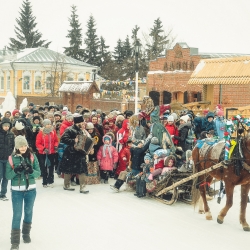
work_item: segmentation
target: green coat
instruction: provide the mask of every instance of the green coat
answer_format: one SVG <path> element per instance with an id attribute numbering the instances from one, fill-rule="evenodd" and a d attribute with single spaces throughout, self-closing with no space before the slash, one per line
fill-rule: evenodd
<path id="1" fill-rule="evenodd" d="M 11 180 L 11 185 L 14 186 L 25 186 L 26 184 L 26 178 L 23 171 L 21 174 L 16 174 L 14 171 L 14 170 L 8 161 L 6 165 L 6 178 L 9 180 Z M 28 175 L 29 179 L 29 185 L 34 184 L 35 184 L 35 178 L 38 178 L 41 174 L 41 173 L 38 160 L 35 154 L 33 154 L 34 158 L 34 160 L 32 163 L 30 159 L 26 159 L 26 162 L 33 166 L 33 173 Z M 14 168 L 16 168 L 24 159 L 21 155 L 13 154 L 12 157 Z"/>

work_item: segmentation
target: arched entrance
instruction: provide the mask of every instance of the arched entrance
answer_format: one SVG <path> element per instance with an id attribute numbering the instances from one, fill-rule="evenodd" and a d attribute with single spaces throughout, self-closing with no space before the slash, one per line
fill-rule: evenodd
<path id="1" fill-rule="evenodd" d="M 170 104 L 172 99 L 172 95 L 171 92 L 165 91 L 163 91 L 163 104 Z"/>
<path id="2" fill-rule="evenodd" d="M 154 105 L 157 106 L 159 105 L 160 97 L 160 93 L 156 91 L 151 91 L 150 90 L 149 95 L 153 101 Z"/>

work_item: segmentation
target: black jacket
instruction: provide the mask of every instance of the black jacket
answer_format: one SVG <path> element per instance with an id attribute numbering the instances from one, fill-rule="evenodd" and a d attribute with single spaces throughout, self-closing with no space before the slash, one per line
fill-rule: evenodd
<path id="1" fill-rule="evenodd" d="M 14 135 L 10 130 L 6 131 L 3 130 L 2 125 L 5 123 L 9 123 L 11 129 L 12 124 L 10 120 L 9 119 L 4 117 L 1 122 L 0 125 L 0 160 L 7 160 L 10 155 L 12 154 L 14 147 Z"/>
<path id="2" fill-rule="evenodd" d="M 191 123 L 187 122 L 189 123 L 181 124 L 178 129 L 179 131 L 179 136 L 176 136 L 175 134 L 174 138 L 178 140 L 178 146 L 180 146 L 181 147 L 183 151 L 185 151 L 191 148 L 190 147 L 190 146 L 186 144 L 186 140 L 188 136 L 189 130 L 192 126 Z"/>
<path id="3" fill-rule="evenodd" d="M 131 156 L 131 169 L 137 170 L 141 170 L 141 164 L 144 163 L 144 157 L 145 153 L 149 147 L 150 141 L 150 139 L 142 148 L 136 147 L 134 147 L 130 148 Z"/>

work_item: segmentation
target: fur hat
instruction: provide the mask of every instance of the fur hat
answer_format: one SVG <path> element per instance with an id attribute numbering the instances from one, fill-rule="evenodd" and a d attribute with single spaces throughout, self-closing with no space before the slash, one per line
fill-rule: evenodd
<path id="1" fill-rule="evenodd" d="M 115 137 L 114 133 L 110 132 L 108 132 L 104 135 L 109 135 L 111 138 L 113 142 L 115 139 Z M 127 143 L 129 140 L 128 138 L 128 140 Z"/>
<path id="2" fill-rule="evenodd" d="M 74 114 L 73 116 L 74 122 L 75 124 L 80 123 L 84 121 L 83 116 L 78 114 Z"/>
<path id="3" fill-rule="evenodd" d="M 176 113 L 171 113 L 171 117 L 172 115 L 175 121 L 179 118 L 178 117 Z"/>
<path id="4" fill-rule="evenodd" d="M 47 113 L 46 117 L 47 119 L 51 117 L 55 118 L 54 117 L 54 114 L 52 112 L 48 112 L 50 113 Z"/>
<path id="5" fill-rule="evenodd" d="M 171 155 L 170 155 L 164 158 L 164 166 L 166 166 L 167 167 L 170 160 L 174 161 L 173 162 L 173 167 L 175 165 L 176 161 L 176 160 L 175 156 Z"/>
<path id="6" fill-rule="evenodd" d="M 2 121 L 1 119 L 1 124 L 2 126 L 7 123 L 10 128 L 12 127 L 12 124 L 9 118 L 3 117 Z M 6 124 L 6 126 L 7 126 L 7 125 Z"/>
<path id="7" fill-rule="evenodd" d="M 26 122 L 23 118 L 19 118 L 21 119 L 16 120 L 14 126 L 17 130 L 21 130 L 25 128 L 26 124 Z"/>
<path id="8" fill-rule="evenodd" d="M 50 110 L 56 108 L 52 105 L 48 107 L 49 112 Z"/>
<path id="9" fill-rule="evenodd" d="M 25 107 L 22 109 L 22 113 L 27 112 L 29 112 L 29 108 L 27 107 Z"/>
<path id="10" fill-rule="evenodd" d="M 79 104 L 76 106 L 76 109 L 81 108 L 83 108 L 83 106 Z"/>
<path id="11" fill-rule="evenodd" d="M 35 104 L 31 102 L 32 103 L 28 103 L 30 104 L 28 105 L 33 107 L 34 105 Z"/>
<path id="12" fill-rule="evenodd" d="M 15 148 L 18 149 L 22 147 L 23 146 L 28 146 L 28 143 L 25 137 L 26 136 L 22 136 L 20 135 L 16 137 L 15 140 Z"/>
<path id="13" fill-rule="evenodd" d="M 151 142 L 152 144 L 159 145 L 159 139 L 156 137 L 152 137 Z"/>
<path id="14" fill-rule="evenodd" d="M 50 125 L 51 125 L 51 121 L 48 119 L 44 119 L 43 122 L 43 126 Z"/>
<path id="15" fill-rule="evenodd" d="M 40 122 L 41 120 L 40 116 L 33 116 L 32 121 L 33 119 L 33 123 L 37 118 Z"/>
<path id="16" fill-rule="evenodd" d="M 15 114 L 20 113 L 18 109 L 14 109 L 12 112 L 12 115 L 14 118 Z"/>
<path id="17" fill-rule="evenodd" d="M 94 129 L 94 126 L 92 122 L 88 122 L 86 125 L 86 129 L 88 130 L 89 129 Z"/>
<path id="18" fill-rule="evenodd" d="M 118 115 L 116 118 L 116 122 L 125 120 L 125 117 L 122 115 Z"/>
<path id="19" fill-rule="evenodd" d="M 101 109 L 97 109 L 96 112 L 97 114 L 101 114 L 102 112 L 102 110 Z"/>
<path id="20" fill-rule="evenodd" d="M 180 119 L 181 120 L 182 120 L 186 123 L 187 123 L 190 117 L 187 115 L 183 115 L 185 116 L 181 116 Z"/>

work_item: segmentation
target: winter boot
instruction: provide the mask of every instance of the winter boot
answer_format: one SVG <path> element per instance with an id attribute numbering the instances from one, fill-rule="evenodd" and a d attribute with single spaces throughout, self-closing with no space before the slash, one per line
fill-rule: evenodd
<path id="1" fill-rule="evenodd" d="M 141 179 L 140 177 L 136 179 L 136 193 L 134 194 L 135 196 L 139 196 L 139 190 Z"/>
<path id="2" fill-rule="evenodd" d="M 140 183 L 139 187 L 139 191 L 138 198 L 145 197 L 146 195 L 146 184 L 145 180 L 141 180 Z"/>
<path id="3" fill-rule="evenodd" d="M 30 243 L 31 241 L 30 237 L 31 223 L 26 223 L 23 221 L 22 235 L 24 243 Z"/>
<path id="4" fill-rule="evenodd" d="M 74 188 L 70 188 L 70 183 L 71 175 L 69 174 L 64 174 L 64 190 L 72 191 L 76 190 Z"/>
<path id="5" fill-rule="evenodd" d="M 80 193 L 85 194 L 86 194 L 90 192 L 88 190 L 84 190 L 86 181 L 86 175 L 84 174 L 80 174 L 79 177 L 80 189 Z"/>
<path id="6" fill-rule="evenodd" d="M 11 249 L 9 250 L 18 250 L 19 248 L 20 240 L 20 236 L 21 230 L 19 229 L 15 229 L 11 230 Z"/>
<path id="7" fill-rule="evenodd" d="M 123 185 L 124 181 L 119 179 L 115 182 L 115 184 L 114 185 L 110 185 L 110 188 L 116 192 L 119 192 L 120 187 Z"/>

